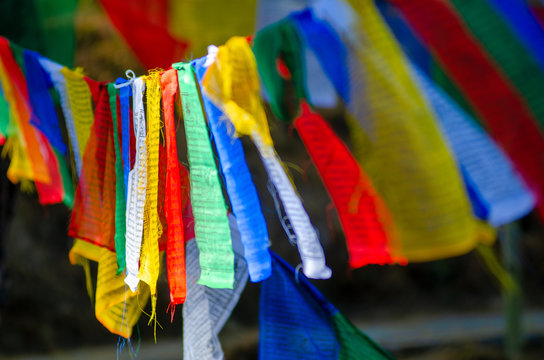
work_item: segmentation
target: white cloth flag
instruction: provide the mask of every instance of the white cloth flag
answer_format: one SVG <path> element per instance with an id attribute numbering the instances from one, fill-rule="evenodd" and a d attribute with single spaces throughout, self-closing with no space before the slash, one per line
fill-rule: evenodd
<path id="1" fill-rule="evenodd" d="M 234 253 L 235 276 L 233 289 L 215 289 L 196 283 L 200 276 L 199 253 L 196 241 L 193 239 L 186 243 L 186 266 L 187 296 L 183 308 L 183 349 L 184 353 L 183 360 L 204 360 L 211 359 L 216 360 L 225 358 L 218 338 L 218 334 L 227 320 L 238 301 L 249 277 L 247 265 L 244 259 L 243 249 L 235 218 L 229 214 L 229 223 Z"/>
<path id="2" fill-rule="evenodd" d="M 326 265 L 324 253 L 316 232 L 312 225 L 308 216 L 285 171 L 278 159 L 276 154 L 273 148 L 265 144 L 258 133 L 254 131 L 252 138 L 259 151 L 266 170 L 282 202 L 284 209 L 294 231 L 296 238 L 297 246 L 301 257 L 303 272 L 308 278 L 317 279 L 325 279 L 330 278 L 332 271 Z"/>
<path id="3" fill-rule="evenodd" d="M 145 112 L 143 102 L 143 94 L 145 87 L 145 83 L 142 78 L 137 78 L 132 82 L 133 90 L 133 119 L 136 144 L 136 155 L 134 168 L 129 172 L 126 213 L 126 270 L 127 274 L 125 282 L 133 292 L 136 291 L 139 281 L 138 277 L 140 252 L 142 240 L 144 210 L 146 195 L 147 180 L 146 137 L 146 123 Z"/>

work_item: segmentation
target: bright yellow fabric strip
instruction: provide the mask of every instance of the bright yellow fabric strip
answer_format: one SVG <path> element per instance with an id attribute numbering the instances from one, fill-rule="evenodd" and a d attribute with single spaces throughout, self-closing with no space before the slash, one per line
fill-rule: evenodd
<path id="1" fill-rule="evenodd" d="M 11 135 L 6 141 L 4 149 L 9 149 L 11 160 L 10 164 L 7 171 L 7 176 L 10 181 L 15 184 L 22 180 L 33 180 L 34 176 L 31 165 L 27 156 L 24 148 L 19 139 L 19 135 Z"/>
<path id="2" fill-rule="evenodd" d="M 141 313 L 140 309 L 144 307 L 150 294 L 145 287 L 140 286 L 138 291 L 134 293 L 127 291 L 127 287 L 124 282 L 124 274 L 117 275 L 117 263 L 116 254 L 102 247 L 98 266 L 96 295 L 95 314 L 98 320 L 111 332 L 127 338 L 131 336 L 132 329 L 138 320 Z"/>
<path id="3" fill-rule="evenodd" d="M 410 261 L 428 261 L 462 254 L 473 249 L 484 233 L 473 216 L 460 176 L 453 159 L 437 127 L 433 114 L 408 73 L 406 60 L 371 0 L 352 0 L 351 3 L 361 17 L 359 33 L 351 34 L 358 37 L 359 46 L 352 46 L 350 50 L 360 63 L 360 72 L 364 83 L 358 97 L 367 105 L 355 108 L 363 110 L 355 114 L 358 124 L 351 123 L 352 128 L 360 126 L 365 133 L 365 139 L 359 139 L 357 153 L 362 166 L 370 176 L 375 187 L 385 200 L 392 213 L 403 249 L 396 249 Z"/>
<path id="4" fill-rule="evenodd" d="M 310 278 L 319 279 L 330 278 L 331 270 L 326 266 L 324 252 L 314 228 L 282 164 L 274 149 L 264 109 L 261 102 L 256 61 L 255 57 L 246 39 L 241 37 L 233 37 L 223 46 L 219 47 L 216 61 L 208 68 L 202 82 L 205 91 L 210 97 L 225 113 L 232 122 L 237 135 L 249 135 L 258 149 L 269 177 L 283 205 L 286 215 L 290 222 L 302 261 L 302 268 L 305 275 Z"/>
<path id="5" fill-rule="evenodd" d="M 83 157 L 90 134 L 94 119 L 94 115 L 92 103 L 92 96 L 88 86 L 83 76 L 79 70 L 72 71 L 65 67 L 61 71 L 65 78 L 68 95 L 78 142 L 79 146 L 79 152 Z"/>
<path id="6" fill-rule="evenodd" d="M 9 105 L 11 122 L 8 126 L 8 133 L 6 142 L 2 156 L 10 155 L 11 159 L 10 165 L 7 172 L 7 176 L 10 181 L 15 184 L 23 179 L 30 180 L 34 180 L 35 176 L 24 146 L 24 140 L 20 138 L 21 134 L 18 125 L 21 120 L 21 114 L 19 114 L 19 109 L 16 103 L 13 85 L 1 60 L 0 61 L 0 80 L 6 101 Z"/>
<path id="7" fill-rule="evenodd" d="M 155 71 L 145 78 L 147 93 L 147 136 L 146 140 L 147 144 L 147 179 L 146 202 L 144 210 L 144 226 L 140 262 L 139 279 L 148 284 L 152 297 L 152 309 L 151 320 L 155 318 L 156 296 L 156 285 L 159 274 L 160 267 L 158 243 L 160 237 L 162 233 L 162 228 L 158 213 L 159 159 L 159 145 L 161 126 L 161 92 L 160 73 Z"/>
<path id="8" fill-rule="evenodd" d="M 259 91 L 259 81 L 257 75 L 257 70 L 254 55 L 245 38 L 241 37 L 233 37 L 220 47 L 217 54 L 217 61 L 210 65 L 202 81 L 207 94 L 217 103 L 224 104 L 224 110 L 233 124 L 237 134 L 251 136 L 255 130 L 267 146 L 272 146 L 273 142 L 271 137 L 265 112 L 261 102 Z M 223 64 L 226 68 L 219 68 L 218 63 Z"/>
<path id="9" fill-rule="evenodd" d="M 98 269 L 96 291 L 96 295 L 95 314 L 98 320 L 112 333 L 128 338 L 131 336 L 133 326 L 136 324 L 149 297 L 149 292 L 147 286 L 140 287 L 136 293 L 127 291 L 123 274 L 116 275 L 117 269 L 116 253 L 88 242 L 76 239 L 72 248 L 69 254 L 70 262 L 75 265 L 76 264 L 82 265 L 86 271 L 86 275 L 89 276 L 89 260 L 98 262 Z M 88 291 L 92 290 L 92 286 L 88 277 L 87 282 Z"/>

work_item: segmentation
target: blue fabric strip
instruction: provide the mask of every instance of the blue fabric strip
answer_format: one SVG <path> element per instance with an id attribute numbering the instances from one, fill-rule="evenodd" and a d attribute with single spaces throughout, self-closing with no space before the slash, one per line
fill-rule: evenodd
<path id="1" fill-rule="evenodd" d="M 32 107 L 31 123 L 43 133 L 55 149 L 66 156 L 67 147 L 63 140 L 58 118 L 52 98 L 49 91 L 53 84 L 47 73 L 42 67 L 38 60 L 40 55 L 32 51 L 24 49 L 23 54 L 27 86 L 29 97 Z"/>
<path id="2" fill-rule="evenodd" d="M 315 17 L 310 9 L 307 9 L 299 12 L 292 13 L 290 17 L 301 36 L 307 45 L 315 54 L 323 69 L 338 93 L 347 104 L 350 100 L 350 88 L 347 61 L 347 49 L 337 33 L 325 22 Z"/>
<path id="3" fill-rule="evenodd" d="M 119 93 L 121 112 L 121 134 L 122 140 L 121 147 L 123 163 L 123 170 L 125 190 L 125 201 L 127 200 L 128 180 L 130 169 L 130 104 L 129 99 L 132 94 L 132 86 L 128 84 L 119 88 Z M 126 83 L 128 81 L 122 78 L 118 78 L 114 84 L 119 85 Z"/>
<path id="4" fill-rule="evenodd" d="M 203 101 L 208 123 L 217 151 L 228 194 L 241 236 L 242 243 L 244 247 L 244 256 L 247 262 L 251 281 L 256 282 L 261 281 L 269 277 L 271 273 L 271 259 L 269 251 L 269 240 L 267 227 L 256 190 L 246 163 L 243 148 L 240 140 L 233 136 L 234 129 L 224 114 L 210 100 L 202 91 Z M 206 71 L 205 65 L 206 57 L 191 62 L 200 83 Z"/>
<path id="5" fill-rule="evenodd" d="M 421 40 L 417 36 L 410 26 L 406 21 L 401 13 L 397 10 L 395 6 L 388 1 L 381 0 L 375 2 L 382 16 L 398 41 L 407 57 L 417 65 L 419 69 L 423 70 L 425 73 L 430 74 L 431 68 L 432 58 L 427 48 Z"/>
<path id="6" fill-rule="evenodd" d="M 340 347 L 335 335 L 334 326 L 331 318 L 337 312 L 336 308 L 325 299 L 309 282 L 300 271 L 299 273 L 277 255 L 272 252 L 273 266 L 272 276 L 261 283 L 260 312 L 260 322 L 259 359 L 263 360 L 314 359 L 337 359 Z"/>
<path id="7" fill-rule="evenodd" d="M 538 21 L 534 16 L 528 6 L 528 2 L 521 0 L 487 0 L 492 7 L 501 15 L 525 46 L 533 55 L 543 69 L 544 69 L 544 30 L 540 25 Z"/>
<path id="8" fill-rule="evenodd" d="M 535 199 L 526 187 L 506 156 L 484 131 L 480 128 L 444 93 L 436 85 L 432 83 L 422 71 L 413 66 L 413 74 L 434 110 L 440 122 L 442 128 L 462 172 L 475 215 L 480 216 L 494 226 L 499 226 L 517 220 L 531 211 L 535 204 Z"/>

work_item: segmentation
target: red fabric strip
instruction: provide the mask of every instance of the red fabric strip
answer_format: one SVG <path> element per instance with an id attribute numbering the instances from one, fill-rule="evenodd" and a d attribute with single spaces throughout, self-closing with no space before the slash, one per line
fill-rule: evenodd
<path id="1" fill-rule="evenodd" d="M 507 153 L 537 199 L 539 213 L 544 218 L 544 139 L 535 119 L 518 92 L 508 82 L 489 57 L 479 46 L 453 8 L 442 0 L 415 0 L 407 1 L 393 0 L 425 42 L 430 45 L 445 70 L 453 79 L 486 125 L 491 135 Z"/>
<path id="2" fill-rule="evenodd" d="M 92 96 L 94 106 L 98 103 L 100 97 L 101 83 L 85 76 L 84 75 L 84 80 L 85 80 L 88 86 Z"/>
<path id="3" fill-rule="evenodd" d="M 185 262 L 185 250 L 182 211 L 180 173 L 177 150 L 174 115 L 174 99 L 178 89 L 177 70 L 171 69 L 162 74 L 161 78 L 163 111 L 164 115 L 167 159 L 166 193 L 165 206 L 166 218 L 168 226 L 167 233 L 167 249 L 166 251 L 168 280 L 170 288 L 170 295 L 171 305 L 181 304 L 185 301 L 186 293 Z"/>
<path id="4" fill-rule="evenodd" d="M 352 268 L 357 268 L 369 264 L 389 264 L 400 261 L 404 263 L 400 258 L 395 259 L 391 252 L 392 221 L 385 205 L 374 189 L 369 179 L 364 173 L 353 156 L 345 145 L 336 135 L 320 115 L 311 111 L 306 103 L 302 101 L 302 114 L 293 122 L 324 183 L 326 188 L 334 203 L 344 230 L 350 259 L 349 263 Z"/>
<path id="5" fill-rule="evenodd" d="M 8 40 L 0 36 L 0 57 L 6 71 L 9 76 L 14 88 L 13 90 L 16 103 L 11 105 L 16 107 L 19 115 L 19 123 L 20 135 L 24 141 L 25 146 L 25 150 L 30 161 L 35 182 L 47 183 L 49 186 L 59 188 L 54 191 L 63 191 L 62 182 L 51 183 L 53 175 L 49 173 L 52 169 L 46 164 L 42 150 L 45 151 L 45 146 L 42 142 L 46 138 L 40 138 L 41 133 L 30 124 L 30 116 L 31 112 L 25 78 L 14 57 Z M 47 202 L 40 197 L 43 196 L 43 192 L 38 192 L 41 202 Z M 57 167 L 57 175 L 59 176 Z"/>
<path id="6" fill-rule="evenodd" d="M 38 130 L 30 124 L 30 116 L 31 112 L 27 86 L 24 75 L 13 56 L 8 40 L 0 36 L 0 48 L 1 58 L 5 68 L 10 77 L 17 95 L 17 107 L 21 117 L 19 125 L 26 145 L 26 151 L 31 161 L 31 165 L 35 174 L 43 173 L 48 174 L 50 182 L 43 182 L 35 179 L 36 188 L 38 195 L 41 205 L 54 204 L 62 202 L 64 191 L 59 166 L 55 155 L 46 137 Z"/>
<path id="7" fill-rule="evenodd" d="M 101 84 L 98 94 L 98 99 L 95 110 L 95 118 L 90 136 L 83 157 L 83 166 L 76 192 L 73 210 L 68 232 L 69 236 L 82 239 L 107 248 L 114 251 L 114 228 L 115 188 L 115 172 L 114 163 L 115 159 L 113 147 L 113 127 L 108 94 L 106 84 Z M 106 168 L 108 168 L 108 176 L 106 177 Z M 107 221 L 108 215 L 111 219 Z M 108 162 L 109 167 L 105 166 Z M 113 194 L 111 188 L 113 185 Z"/>
<path id="8" fill-rule="evenodd" d="M 116 0 L 99 0 L 106 11 L 113 24 L 122 35 L 143 65 L 148 69 L 159 67 L 167 68 L 173 63 L 183 58 L 188 47 L 188 42 L 174 38 L 168 31 L 168 0 L 140 1 L 123 2 Z"/>
<path id="9" fill-rule="evenodd" d="M 543 28 L 544 30 L 544 6 L 540 5 L 534 5 L 536 6 L 531 6 L 530 8 L 533 14 L 537 19 Z"/>
<path id="10" fill-rule="evenodd" d="M 39 182 L 35 182 L 36 188 L 39 196 L 39 200 L 42 205 L 55 204 L 59 203 L 63 201 L 64 193 L 63 181 L 60 172 L 58 161 L 48 140 L 43 134 L 39 133 L 38 136 L 38 140 L 40 143 L 40 149 L 42 149 L 45 162 L 48 169 L 51 180 L 49 184 Z"/>

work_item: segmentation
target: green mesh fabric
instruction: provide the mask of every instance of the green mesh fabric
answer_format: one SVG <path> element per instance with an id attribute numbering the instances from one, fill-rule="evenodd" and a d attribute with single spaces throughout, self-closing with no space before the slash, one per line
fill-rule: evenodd
<path id="1" fill-rule="evenodd" d="M 531 110 L 535 114 L 542 129 L 544 125 L 544 102 L 542 97 L 544 93 L 544 73 L 537 62 L 504 20 L 491 6 L 486 0 L 450 0 L 453 4 L 471 31 L 477 38 L 482 46 L 493 58 L 510 81 L 523 95 Z"/>
<path id="2" fill-rule="evenodd" d="M 78 0 L 1 0 L 0 5 L 0 35 L 4 36 L 24 47 L 37 51 L 51 59 L 69 67 L 73 65 L 75 42 L 74 19 L 76 12 Z"/>
<path id="3" fill-rule="evenodd" d="M 62 180 L 63 190 L 64 188 L 63 203 L 70 209 L 72 209 L 74 200 L 74 186 L 71 175 L 70 176 L 70 171 L 67 165 L 66 158 L 60 152 L 53 148 L 54 153 L 57 159 L 59 166 L 59 170 Z"/>
<path id="4" fill-rule="evenodd" d="M 3 91 L 1 88 L 1 83 L 0 86 L 0 134 L 1 134 L 5 136 L 7 134 L 8 126 L 10 121 L 9 108 L 8 104 L 4 96 Z"/>
<path id="5" fill-rule="evenodd" d="M 432 58 L 430 66 L 431 70 L 431 76 L 434 82 L 440 86 L 466 113 L 470 115 L 471 119 L 481 125 L 479 118 L 475 113 L 474 110 L 465 97 L 456 85 L 435 58 Z"/>
<path id="6" fill-rule="evenodd" d="M 194 73 L 190 64 L 182 63 L 177 63 L 172 66 L 178 71 L 178 78 L 183 109 L 184 123 L 190 172 L 191 201 L 195 224 L 196 241 L 198 246 L 201 272 L 198 284 L 214 288 L 225 288 L 232 289 L 234 282 L 234 254 L 232 249 L 230 231 L 227 215 L 227 211 L 213 152 Z"/>
<path id="7" fill-rule="evenodd" d="M 332 318 L 337 339 L 341 346 L 338 358 L 340 360 L 356 360 L 361 359 L 370 360 L 395 359 L 394 357 L 378 345 L 366 335 L 355 327 L 350 321 L 339 312 L 337 312 Z"/>
<path id="8" fill-rule="evenodd" d="M 286 86 L 286 82 L 278 75 L 277 64 L 276 62 L 279 57 L 283 61 L 288 69 L 293 70 L 290 74 L 290 82 L 293 84 L 296 97 L 298 99 L 306 97 L 304 65 L 302 63 L 303 56 L 299 52 L 304 49 L 295 26 L 289 21 L 285 20 L 269 26 L 259 31 L 256 35 L 254 39 L 253 51 L 257 61 L 259 75 L 269 96 L 270 104 L 275 116 L 279 119 L 284 121 L 288 121 L 292 120 L 291 111 L 286 106 L 285 100 L 287 91 Z M 298 106 L 295 106 L 296 110 L 298 110 Z"/>
<path id="9" fill-rule="evenodd" d="M 109 98 L 114 131 L 113 134 L 115 153 L 115 171 L 116 179 L 115 194 L 116 198 L 115 207 L 115 248 L 117 256 L 118 269 L 117 275 L 125 269 L 126 261 L 125 254 L 126 206 L 124 194 L 125 194 L 124 185 L 123 166 L 119 141 L 119 129 L 117 117 L 117 91 L 113 83 L 109 83 L 108 88 Z"/>

